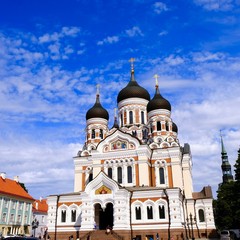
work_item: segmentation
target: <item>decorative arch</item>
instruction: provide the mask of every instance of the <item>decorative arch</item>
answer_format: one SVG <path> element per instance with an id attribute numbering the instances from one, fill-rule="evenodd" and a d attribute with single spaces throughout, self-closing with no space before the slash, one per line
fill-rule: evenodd
<path id="1" fill-rule="evenodd" d="M 160 145 L 160 148 L 166 148 L 170 147 L 170 144 L 166 142 L 162 142 Z"/>
<path id="2" fill-rule="evenodd" d="M 89 156 L 90 154 L 88 150 L 85 150 L 81 152 L 81 156 Z"/>
<path id="3" fill-rule="evenodd" d="M 138 200 L 137 200 L 133 202 L 131 207 L 134 221 L 139 221 L 143 220 L 143 210 L 144 206 L 142 202 Z"/>
<path id="4" fill-rule="evenodd" d="M 199 223 L 204 223 L 205 221 L 205 212 L 203 208 L 199 208 L 201 209 L 198 209 L 198 219 Z"/>
<path id="5" fill-rule="evenodd" d="M 155 182 L 156 186 L 160 187 L 164 187 L 168 186 L 168 177 L 167 164 L 165 160 L 159 160 L 155 161 L 154 167 L 155 171 Z"/>
<path id="6" fill-rule="evenodd" d="M 65 223 L 67 222 L 67 218 L 68 206 L 64 204 L 62 204 L 58 209 L 58 215 L 60 219 L 59 220 L 60 223 Z"/>
<path id="7" fill-rule="evenodd" d="M 159 221 L 163 220 L 166 220 L 168 215 L 167 213 L 168 209 L 168 204 L 166 200 L 162 199 L 160 200 L 159 200 L 156 202 L 155 211 L 157 214 L 157 219 L 161 220 Z"/>
<path id="8" fill-rule="evenodd" d="M 155 216 L 153 215 L 155 214 L 154 211 L 154 205 L 155 205 L 153 201 L 152 200 L 148 200 L 144 202 L 144 204 L 145 208 L 144 206 L 145 214 L 145 219 L 149 220 L 153 220 Z"/>

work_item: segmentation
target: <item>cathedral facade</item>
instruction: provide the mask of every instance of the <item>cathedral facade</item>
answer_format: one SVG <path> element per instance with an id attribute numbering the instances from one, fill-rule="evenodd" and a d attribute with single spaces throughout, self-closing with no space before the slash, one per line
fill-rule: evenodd
<path id="1" fill-rule="evenodd" d="M 52 195 L 48 197 L 48 233 L 52 239 L 65 239 L 70 236 L 76 239 L 122 239 L 126 240 L 135 239 L 167 239 L 208 238 L 214 233 L 215 228 L 212 204 L 212 197 L 211 186 L 203 187 L 202 192 L 193 192 L 192 173 L 192 156 L 188 142 L 181 146 L 178 137 L 178 127 L 173 121 L 171 115 L 171 103 L 161 95 L 156 77 L 156 84 L 155 95 L 151 99 L 147 90 L 140 86 L 135 79 L 134 69 L 132 65 L 130 80 L 126 87 L 121 90 L 117 97 L 118 107 L 113 126 L 109 128 L 108 123 L 109 115 L 106 109 L 101 105 L 99 92 L 97 92 L 95 105 L 86 112 L 86 139 L 83 147 L 74 158 L 74 192 L 58 195 Z"/>

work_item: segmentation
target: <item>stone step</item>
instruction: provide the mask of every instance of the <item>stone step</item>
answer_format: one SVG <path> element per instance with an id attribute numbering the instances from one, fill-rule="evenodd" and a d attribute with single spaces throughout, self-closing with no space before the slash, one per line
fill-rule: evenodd
<path id="1" fill-rule="evenodd" d="M 93 231 L 90 237 L 90 240 L 116 240 L 118 239 L 114 233 L 112 232 L 107 233 L 106 230 L 95 230 L 97 231 Z"/>

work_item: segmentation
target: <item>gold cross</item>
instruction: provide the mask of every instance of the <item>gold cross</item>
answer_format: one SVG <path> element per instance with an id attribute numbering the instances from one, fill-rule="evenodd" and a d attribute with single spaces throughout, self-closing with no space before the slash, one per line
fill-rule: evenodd
<path id="1" fill-rule="evenodd" d="M 97 91 L 97 95 L 99 95 L 100 91 L 100 84 L 98 84 L 96 85 Z"/>
<path id="2" fill-rule="evenodd" d="M 131 62 L 131 68 L 133 71 L 134 67 L 135 58 L 130 58 L 129 62 Z"/>
<path id="3" fill-rule="evenodd" d="M 156 86 L 158 86 L 158 81 L 159 75 L 155 74 L 154 77 L 156 82 Z"/>

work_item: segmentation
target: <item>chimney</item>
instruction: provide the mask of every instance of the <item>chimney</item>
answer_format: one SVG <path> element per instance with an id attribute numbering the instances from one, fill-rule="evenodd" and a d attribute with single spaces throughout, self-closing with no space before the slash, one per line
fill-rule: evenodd
<path id="1" fill-rule="evenodd" d="M 6 178 L 6 173 L 5 172 L 1 172 L 0 175 L 2 178 L 3 179 L 5 180 Z"/>
<path id="2" fill-rule="evenodd" d="M 15 180 L 18 184 L 19 180 L 19 176 L 14 176 L 14 182 Z"/>

